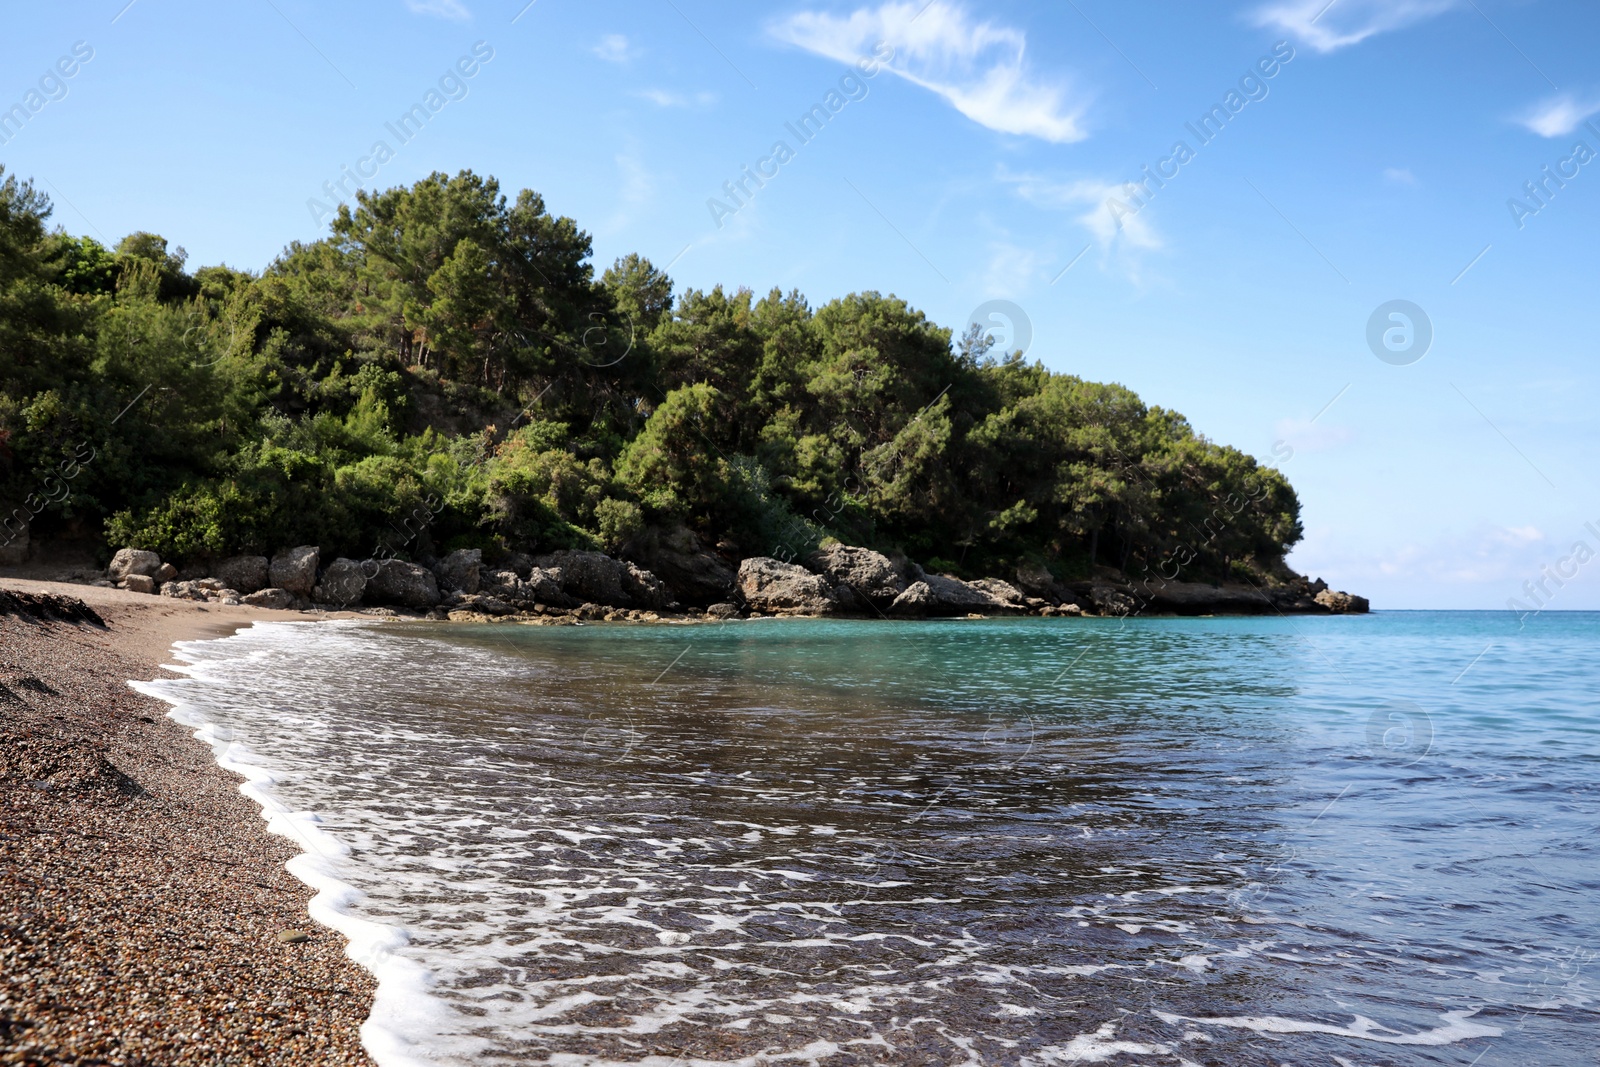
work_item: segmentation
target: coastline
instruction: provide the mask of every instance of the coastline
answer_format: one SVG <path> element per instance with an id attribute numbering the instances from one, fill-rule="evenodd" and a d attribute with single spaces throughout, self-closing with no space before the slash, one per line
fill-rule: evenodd
<path id="1" fill-rule="evenodd" d="M 305 621 L 303 613 L 197 603 L 74 584 L 0 579 L 2 592 L 60 595 L 81 600 L 101 616 L 106 627 L 0 613 L 0 938 L 0 1064 L 97 1062 L 182 1064 L 265 1060 L 288 1064 L 371 1064 L 359 1041 L 376 986 L 373 977 L 346 956 L 346 938 L 313 922 L 307 909 L 314 893 L 284 867 L 301 850 L 268 830 L 258 805 L 240 792 L 241 778 L 217 766 L 210 750 L 167 714 L 170 705 L 130 688 L 129 681 L 171 677 L 172 642 L 225 637 L 259 620 Z M 310 935 L 300 944 L 279 940 L 286 930 Z"/>

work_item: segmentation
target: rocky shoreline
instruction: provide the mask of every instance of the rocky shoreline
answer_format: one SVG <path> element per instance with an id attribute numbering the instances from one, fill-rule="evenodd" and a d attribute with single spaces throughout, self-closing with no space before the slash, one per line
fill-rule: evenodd
<path id="1" fill-rule="evenodd" d="M 1007 578 L 989 577 L 971 581 L 928 571 L 909 559 L 833 542 L 796 561 L 754 556 L 734 561 L 700 546 L 691 538 L 658 538 L 642 550 L 643 562 L 586 551 L 564 550 L 538 556 L 510 553 L 491 565 L 477 548 L 413 562 L 393 558 L 324 560 L 317 546 L 297 546 L 273 555 L 233 557 L 182 571 L 150 552 L 126 547 L 117 553 L 105 575 L 82 572 L 62 578 L 181 599 L 315 612 L 349 611 L 461 621 L 510 620 L 546 625 L 587 621 L 681 621 L 788 616 L 908 619 L 933 617 L 1358 614 L 1369 611 L 1367 600 L 1297 576 L 1284 580 L 1214 584 L 1146 577 L 1135 580 L 1114 571 L 1081 581 L 1059 581 L 1041 567 L 1023 567 Z"/>

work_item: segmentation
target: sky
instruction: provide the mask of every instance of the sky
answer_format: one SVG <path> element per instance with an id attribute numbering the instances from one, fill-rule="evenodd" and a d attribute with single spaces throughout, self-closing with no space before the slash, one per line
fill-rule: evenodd
<path id="1" fill-rule="evenodd" d="M 1600 436 L 1594 244 L 1600 217 L 1600 7 L 1552 0 L 1280 0 L 1201 3 L 1040 0 L 726 3 L 707 0 L 383 0 L 337 6 L 306 0 L 98 0 L 14 9 L 0 44 L 0 110 L 0 164 L 52 196 L 58 225 L 112 244 L 134 230 L 156 231 L 187 250 L 190 264 L 263 270 L 291 240 L 317 240 L 337 199 L 462 168 L 497 177 L 508 194 L 529 187 L 592 235 L 597 271 L 629 251 L 645 255 L 684 288 L 798 288 L 816 305 L 857 290 L 894 293 L 958 333 L 972 320 L 1054 370 L 1129 386 L 1148 403 L 1183 412 L 1197 431 L 1279 468 L 1299 491 L 1306 537 L 1289 558 L 1296 569 L 1372 599 L 1375 608 L 1600 609 Z"/>

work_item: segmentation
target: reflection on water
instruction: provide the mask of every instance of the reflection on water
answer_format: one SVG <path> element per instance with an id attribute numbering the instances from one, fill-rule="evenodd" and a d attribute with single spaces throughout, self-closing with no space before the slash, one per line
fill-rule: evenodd
<path id="1" fill-rule="evenodd" d="M 190 646 L 197 675 L 163 690 L 233 732 L 278 780 L 272 792 L 353 849 L 333 865 L 364 896 L 355 913 L 409 931 L 402 955 L 433 972 L 429 1002 L 377 1014 L 418 1063 L 1174 1064 L 1582 1063 L 1594 1025 L 1596 745 L 1594 616 L 1546 616 L 1520 635 L 1495 615 L 1407 614 L 1363 619 L 740 623 L 711 627 L 263 626 L 229 641 Z"/>

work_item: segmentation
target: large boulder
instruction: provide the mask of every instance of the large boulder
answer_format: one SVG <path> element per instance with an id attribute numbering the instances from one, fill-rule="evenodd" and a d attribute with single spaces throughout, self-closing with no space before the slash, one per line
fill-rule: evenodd
<path id="1" fill-rule="evenodd" d="M 154 577 L 163 564 L 159 555 L 152 551 L 129 548 L 122 548 L 115 554 L 108 569 L 108 577 L 115 582 L 120 582 L 132 575 L 138 575 Z"/>
<path id="2" fill-rule="evenodd" d="M 827 579 L 831 586 L 847 588 L 859 602 L 880 612 L 886 611 L 909 584 L 905 565 L 897 564 L 884 554 L 868 549 L 835 543 L 818 550 L 806 558 L 806 566 Z"/>
<path id="3" fill-rule="evenodd" d="M 1035 562 L 1025 562 L 1016 568 L 1014 584 L 1026 595 L 1046 600 L 1055 605 L 1080 604 L 1079 599 L 1070 588 L 1058 581 L 1042 564 Z"/>
<path id="4" fill-rule="evenodd" d="M 1088 599 L 1096 614 L 1107 616 L 1130 616 L 1138 613 L 1140 609 L 1139 602 L 1125 590 L 1103 583 L 1095 583 L 1088 589 Z"/>
<path id="5" fill-rule="evenodd" d="M 450 553 L 433 567 L 441 589 L 467 594 L 476 594 L 481 586 L 482 551 L 478 549 L 460 549 Z"/>
<path id="6" fill-rule="evenodd" d="M 925 574 L 920 580 L 912 583 L 891 604 L 889 614 L 908 617 L 931 616 L 955 616 L 971 614 L 1016 614 L 1026 609 L 1021 602 L 1021 594 L 1007 583 L 994 581 L 1016 599 L 1016 604 L 1001 599 L 982 587 L 946 576 Z"/>
<path id="7" fill-rule="evenodd" d="M 701 607 L 730 599 L 735 587 L 736 569 L 714 552 L 707 549 L 693 532 L 684 526 L 678 525 L 664 530 L 652 527 L 626 547 L 623 553 L 625 558 L 646 568 L 665 583 L 679 601 Z"/>
<path id="8" fill-rule="evenodd" d="M 564 550 L 535 558 L 529 582 L 537 586 L 552 581 L 564 596 L 581 602 L 617 607 L 663 608 L 672 603 L 672 593 L 653 573 L 635 564 L 594 552 Z"/>
<path id="9" fill-rule="evenodd" d="M 326 568 L 314 596 L 320 602 L 346 607 L 352 607 L 362 605 L 368 578 L 360 562 L 345 558 L 338 558 Z"/>
<path id="10" fill-rule="evenodd" d="M 295 595 L 286 589 L 273 587 L 269 587 L 243 596 L 241 599 L 244 604 L 257 607 L 284 610 L 292 607 L 295 600 Z"/>
<path id="11" fill-rule="evenodd" d="M 224 560 L 214 565 L 211 575 L 221 581 L 223 585 L 242 594 L 252 593 L 269 586 L 269 560 L 263 556 L 236 556 Z"/>
<path id="12" fill-rule="evenodd" d="M 364 591 L 364 599 L 370 604 L 390 605 L 418 609 L 430 608 L 439 605 L 441 598 L 435 577 L 430 570 L 417 564 L 391 559 L 366 562 L 367 582 Z"/>
<path id="13" fill-rule="evenodd" d="M 751 557 L 742 561 L 737 573 L 738 590 L 752 611 L 777 615 L 819 615 L 832 613 L 837 605 L 833 589 L 828 580 L 797 565 L 783 562 L 769 557 Z"/>
<path id="14" fill-rule="evenodd" d="M 320 557 L 319 547 L 314 546 L 302 546 L 281 551 L 273 557 L 269 565 L 268 578 L 271 587 L 283 589 L 295 596 L 310 597 L 315 586 Z"/>
<path id="15" fill-rule="evenodd" d="M 1370 609 L 1369 601 L 1365 598 L 1344 592 L 1324 589 L 1315 595 L 1314 602 L 1333 614 L 1358 614 L 1367 613 Z"/>

